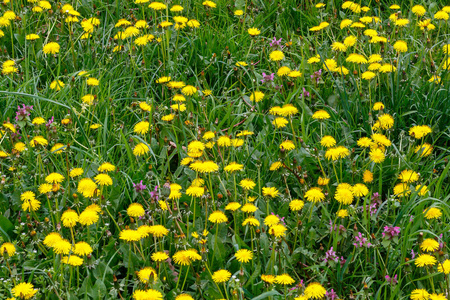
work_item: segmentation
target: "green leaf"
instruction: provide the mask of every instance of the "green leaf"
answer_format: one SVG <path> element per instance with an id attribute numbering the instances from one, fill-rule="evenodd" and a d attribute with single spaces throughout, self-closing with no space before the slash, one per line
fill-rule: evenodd
<path id="1" fill-rule="evenodd" d="M 255 267 L 254 271 L 253 273 L 245 284 L 244 287 L 246 287 L 250 284 L 253 284 L 254 282 L 258 277 L 261 273 L 261 264 L 257 264 Z"/>
<path id="2" fill-rule="evenodd" d="M 92 289 L 92 295 L 94 299 L 103 299 L 107 292 L 106 291 L 106 287 L 104 283 L 100 280 L 98 279 Z"/>
<path id="3" fill-rule="evenodd" d="M 100 262 L 97 267 L 93 270 L 94 277 L 98 279 L 102 278 L 104 279 L 107 274 L 111 275 L 113 274 L 113 270 L 103 262 Z M 112 276 L 111 277 L 112 279 Z"/>
<path id="4" fill-rule="evenodd" d="M 353 253 L 351 254 L 350 254 L 341 270 L 340 271 L 338 275 L 338 277 L 337 279 L 339 283 L 343 281 L 343 276 L 348 267 L 348 266 L 350 263 L 353 257 Z"/>
<path id="5" fill-rule="evenodd" d="M 382 247 L 388 248 L 390 244 L 390 240 L 384 240 L 380 243 L 384 246 Z"/>
<path id="6" fill-rule="evenodd" d="M 252 300 L 257 300 L 266 299 L 271 296 L 277 295 L 281 295 L 280 294 L 279 292 L 275 290 L 270 290 L 272 291 L 265 292 L 262 294 L 256 297 L 252 298 Z"/>
<path id="7" fill-rule="evenodd" d="M 214 243 L 213 247 L 214 251 L 214 257 L 217 262 L 221 263 L 224 261 L 226 253 L 226 251 L 221 237 L 217 236 L 217 240 L 215 237 L 213 243 Z"/>
<path id="8" fill-rule="evenodd" d="M 129 145 L 125 136 L 122 131 L 120 131 L 120 135 L 121 135 L 124 146 L 125 146 L 128 158 L 131 165 L 132 172 L 134 172 L 135 168 L 134 163 L 134 157 L 132 153 L 132 151 Z"/>
<path id="9" fill-rule="evenodd" d="M 235 7 L 238 9 L 243 9 L 241 10 L 245 9 L 245 0 L 236 0 L 235 3 Z"/>
<path id="10" fill-rule="evenodd" d="M 4 216 L 0 216 L 0 233 L 4 238 L 6 240 L 11 240 L 12 235 L 14 234 L 13 232 L 14 226 L 12 222 Z"/>

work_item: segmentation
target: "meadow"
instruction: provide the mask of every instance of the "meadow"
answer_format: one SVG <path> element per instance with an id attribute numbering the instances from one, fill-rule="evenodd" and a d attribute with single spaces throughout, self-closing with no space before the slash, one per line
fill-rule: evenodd
<path id="1" fill-rule="evenodd" d="M 450 79 L 450 6 L 446 0 L 399 1 L 227 0 L 187 0 L 79 1 L 0 0 L 0 299 L 92 299 L 181 300 L 204 299 L 251 300 L 274 299 L 387 299 L 450 300 L 450 263 L 448 242 L 450 237 Z"/>

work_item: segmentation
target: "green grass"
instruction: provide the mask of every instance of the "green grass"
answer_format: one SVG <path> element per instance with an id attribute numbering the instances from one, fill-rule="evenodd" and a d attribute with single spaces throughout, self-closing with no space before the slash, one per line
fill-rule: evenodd
<path id="1" fill-rule="evenodd" d="M 400 2 L 402 14 L 411 23 L 399 29 L 388 16 L 400 10 L 391 10 L 392 1 L 372 1 L 359 3 L 372 7 L 368 13 L 357 14 L 342 8 L 343 1 L 328 1 L 325 8 L 317 8 L 309 1 L 217 1 L 217 8 L 206 8 L 201 1 L 179 1 L 184 8 L 180 14 L 164 10 L 158 12 L 134 2 L 85 0 L 71 3 L 80 14 L 79 20 L 95 17 L 101 21 L 88 40 L 81 40 L 83 30 L 79 23 L 74 24 L 72 34 L 58 3 L 51 3 L 51 11 L 32 13 L 33 4 L 22 0 L 0 6 L 1 13 L 11 9 L 18 15 L 11 26 L 2 27 L 0 61 L 13 60 L 19 72 L 0 76 L 0 121 L 17 125 L 18 136 L 3 124 L 0 140 L 0 149 L 9 155 L 0 159 L 0 245 L 10 241 L 17 249 L 13 257 L 0 256 L 0 298 L 13 297 L 12 288 L 21 282 L 31 282 L 38 290 L 35 299 L 130 299 L 137 290 L 154 289 L 170 300 L 186 292 L 196 299 L 295 299 L 303 294 L 308 283 L 317 282 L 343 299 L 409 299 L 414 289 L 425 289 L 431 294 L 449 294 L 449 275 L 438 272 L 437 263 L 430 267 L 416 267 L 421 243 L 429 237 L 444 245 L 431 253 L 440 264 L 448 259 L 449 199 L 450 82 L 443 45 L 450 44 L 449 21 L 432 21 L 436 29 L 422 32 L 410 7 L 421 3 L 428 11 L 422 19 L 430 18 L 445 5 L 445 1 Z M 62 255 L 42 243 L 50 232 L 57 232 L 72 243 L 86 241 L 94 250 L 79 267 L 62 264 Z M 391 73 L 377 72 L 371 81 L 360 78 L 369 66 L 345 62 L 350 53 L 379 54 L 398 70 Z M 114 26 L 120 18 L 134 23 L 144 15 L 149 27 L 140 34 L 152 34 L 156 37 L 143 47 L 132 44 L 135 38 L 113 39 L 121 29 Z M 209 175 L 180 164 L 187 156 L 188 145 L 197 139 L 207 146 L 199 159 L 215 161 L 220 170 Z M 79 179 L 98 176 L 98 167 L 105 162 L 111 162 L 117 169 L 108 173 L 114 184 L 98 188 L 99 194 L 87 198 L 79 191 Z M 98 221 L 88 227 L 79 223 L 71 230 L 60 219 L 69 207 L 79 214 L 93 202 L 102 206 Z M 363 171 L 373 171 L 373 182 L 366 182 L 368 194 L 354 198 L 350 205 L 340 203 L 335 199 L 338 183 L 363 184 Z M 389 39 L 387 43 L 370 43 L 363 29 L 338 27 L 343 19 L 357 20 L 363 15 L 380 17 L 381 22 L 366 25 Z M 370 150 L 356 145 L 360 137 L 371 137 L 373 133 L 383 133 L 393 144 L 382 149 L 386 157 L 382 163 L 374 163 L 369 156 Z M 182 92 L 155 81 L 164 75 L 199 89 L 193 96 L 186 95 L 186 111 L 175 113 L 173 96 Z M 129 243 L 119 238 L 120 232 L 143 225 L 162 225 L 170 231 L 164 238 L 151 236 Z M 285 128 L 274 128 L 271 108 L 291 103 L 299 111 L 290 117 Z M 319 143 L 324 135 L 330 135 L 350 152 L 343 159 L 327 160 L 327 149 Z M 156 28 L 158 24 L 177 15 L 200 21 L 200 28 Z M 420 178 L 406 185 L 411 193 L 403 197 L 394 191 L 403 170 L 414 170 Z M 194 248 L 203 258 L 184 267 L 174 261 L 175 252 Z M 318 185 L 318 177 L 326 175 L 330 183 L 322 187 L 325 199 L 314 204 L 304 194 Z M 66 177 L 54 191 L 41 195 L 39 188 L 53 171 Z M 23 211 L 21 194 L 32 190 L 41 203 L 37 212 Z M 285 235 L 277 238 L 263 220 L 273 212 L 286 228 Z M 269 60 L 272 37 L 282 38 L 284 61 L 275 62 Z M 229 202 L 249 203 L 248 196 L 255 197 L 256 212 L 224 210 Z M 261 274 L 276 276 L 286 273 L 294 279 L 292 285 L 268 284 L 261 279 Z M 345 52 L 333 51 L 332 42 L 341 42 L 352 33 L 359 41 Z M 142 283 L 136 273 L 145 267 L 153 267 L 158 274 L 156 282 Z M 204 196 L 192 197 L 185 192 L 195 179 L 204 179 Z M 373 129 L 376 119 L 385 112 L 393 117 L 394 123 L 390 129 Z M 324 69 L 324 61 L 331 58 L 349 70 L 346 76 Z M 415 125 L 430 125 L 432 133 L 415 140 L 408 131 Z M 216 145 L 220 136 L 244 139 L 241 147 L 224 147 Z M 141 218 L 132 218 L 126 211 L 131 203 L 141 203 L 147 213 Z M 251 249 L 254 259 L 241 265 L 233 255 L 240 249 Z M 221 268 L 235 276 L 224 283 L 215 283 L 211 275 Z M 229 221 L 216 225 L 207 219 L 215 209 L 225 213 Z M 20 121 L 15 120 L 17 106 L 32 105 L 31 115 Z M 281 65 L 303 73 L 297 78 L 275 75 Z M 62 47 L 57 55 L 44 54 L 42 47 L 53 40 Z M 425 142 L 433 146 L 432 154 L 422 158 L 414 149 Z M 164 249 L 172 259 L 159 263 L 154 262 L 150 255 Z M 400 228 L 400 235 L 391 240 L 383 237 L 385 226 Z M 132 129 L 140 121 L 150 122 L 149 132 L 141 135 Z M 55 118 L 52 126 L 30 124 L 35 117 Z M 223 169 L 232 161 L 243 165 L 243 172 L 229 173 Z M 442 217 L 428 220 L 424 213 L 431 207 L 439 207 Z M 397 39 L 407 41 L 408 51 L 400 54 L 392 46 Z M 181 185 L 181 198 L 170 198 L 169 183 Z M 373 245 L 359 248 L 353 245 L 359 232 Z M 248 192 L 238 185 L 243 178 L 251 178 L 256 186 Z M 169 209 L 165 211 L 150 193 L 156 188 Z M 136 157 L 133 150 L 140 142 L 148 147 L 146 155 Z M 289 208 L 294 198 L 304 200 L 304 207 L 297 212 Z M 43 135 L 49 145 L 32 147 L 31 139 Z M 278 196 L 273 198 L 263 195 L 263 187 L 277 187 Z M 253 229 L 241 222 L 253 215 L 261 224 Z M 261 83 L 262 73 L 275 73 L 273 85 Z M 323 108 L 331 117 L 321 122 L 312 115 Z M 261 102 L 251 102 L 250 95 L 257 90 L 266 94 Z M 295 150 L 280 151 L 281 142 L 292 140 Z M 70 178 L 69 173 L 74 167 L 85 170 L 80 178 Z M 53 80 L 60 80 L 66 85 L 59 91 L 49 88 Z M 332 246 L 339 261 L 323 261 Z M 318 32 L 308 30 L 326 20 L 331 25 Z M 101 83 L 96 88 L 86 84 L 86 77 L 96 77 Z M 81 98 L 87 94 L 95 95 L 94 105 L 84 104 Z M 148 189 L 137 193 L 133 186 L 142 180 Z M 380 203 L 370 213 L 374 193 L 379 193 Z M 251 27 L 259 28 L 261 34 L 253 38 L 246 32 Z M 66 146 L 60 154 L 50 150 L 58 142 Z M 209 141 L 201 138 L 206 131 L 215 132 L 215 138 Z M 417 184 L 427 185 L 428 193 L 419 196 Z M 322 61 L 312 65 L 306 61 L 319 53 Z M 41 35 L 37 41 L 25 40 L 30 32 Z M 336 216 L 339 209 L 346 209 L 349 215 L 343 219 Z M 398 284 L 389 284 L 384 276 L 397 276 Z M 142 101 L 153 107 L 149 113 L 139 108 Z M 25 143 L 25 151 L 12 150 L 19 141 Z M 374 111 L 373 103 L 383 102 L 385 110 Z M 440 75 L 440 84 L 427 81 L 434 75 Z M 245 10 L 244 17 L 233 16 L 235 9 Z M 269 168 L 277 161 L 283 165 L 274 172 Z M 254 135 L 238 137 L 243 130 L 253 131 Z M 310 77 L 322 69 L 318 82 Z M 245 67 L 235 66 L 239 60 L 249 64 Z M 173 112 L 173 121 L 162 119 Z M 119 45 L 125 46 L 122 51 L 112 52 Z M 332 231 L 334 224 L 346 230 Z M 302 97 L 304 88 L 311 96 Z M 83 69 L 88 75 L 77 75 Z"/>

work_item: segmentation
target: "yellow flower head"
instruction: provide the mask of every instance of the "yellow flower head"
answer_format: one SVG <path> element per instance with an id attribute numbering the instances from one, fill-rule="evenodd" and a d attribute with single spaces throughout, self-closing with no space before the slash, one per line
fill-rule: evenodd
<path id="1" fill-rule="evenodd" d="M 60 45 L 58 43 L 54 42 L 50 42 L 46 44 L 45 44 L 43 48 L 43 52 L 46 54 L 55 54 L 59 53 L 60 49 Z"/>
<path id="2" fill-rule="evenodd" d="M 253 259 L 253 255 L 252 251 L 245 249 L 239 249 L 235 254 L 235 259 L 242 263 L 246 263 Z"/>
<path id="3" fill-rule="evenodd" d="M 210 222 L 218 224 L 223 223 L 228 221 L 228 219 L 224 213 L 220 211 L 214 211 L 209 217 L 208 219 Z"/>
<path id="4" fill-rule="evenodd" d="M 231 273 L 228 271 L 224 269 L 223 269 L 216 271 L 212 276 L 213 281 L 217 283 L 227 282 L 231 276 Z"/>
<path id="5" fill-rule="evenodd" d="M 252 36 L 256 36 L 260 34 L 262 32 L 256 28 L 249 28 L 248 30 L 248 34 Z"/>
<path id="6" fill-rule="evenodd" d="M 437 261 L 435 257 L 431 255 L 427 254 L 420 254 L 415 260 L 415 265 L 419 267 L 430 266 L 431 266 L 435 265 Z"/>

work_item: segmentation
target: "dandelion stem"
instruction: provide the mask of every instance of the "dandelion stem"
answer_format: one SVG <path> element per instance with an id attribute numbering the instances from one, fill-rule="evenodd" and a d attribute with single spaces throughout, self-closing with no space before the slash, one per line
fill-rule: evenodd
<path id="1" fill-rule="evenodd" d="M 182 292 L 184 289 L 185 284 L 189 273 L 190 265 L 188 265 L 188 269 L 187 267 L 186 273 L 181 289 Z"/>
<path id="2" fill-rule="evenodd" d="M 222 297 L 225 298 L 218 284 L 214 281 L 212 282 L 214 282 Z M 212 279 L 212 275 L 213 276 L 207 263 L 206 261 L 205 263 L 206 269 L 207 269 Z"/>
<path id="3" fill-rule="evenodd" d="M 127 272 L 125 284 L 126 284 L 125 293 L 126 294 L 127 294 L 128 286 L 128 281 L 130 273 L 131 267 L 131 254 L 132 250 L 131 247 L 132 247 L 130 242 L 129 246 L 128 261 Z"/>
<path id="4" fill-rule="evenodd" d="M 223 283 L 226 296 L 226 299 L 228 300 L 229 299 L 228 292 L 226 287 L 226 283 L 224 281 Z"/>
<path id="5" fill-rule="evenodd" d="M 379 167 L 380 171 L 379 178 L 379 191 L 378 191 L 381 198 L 382 194 L 382 182 L 383 184 L 382 179 L 382 166 L 380 163 Z"/>
<path id="6" fill-rule="evenodd" d="M 13 276 L 10 266 L 8 259 L 5 259 L 8 269 L 10 273 L 10 275 L 13 281 L 14 285 L 16 285 L 15 276 Z"/>

